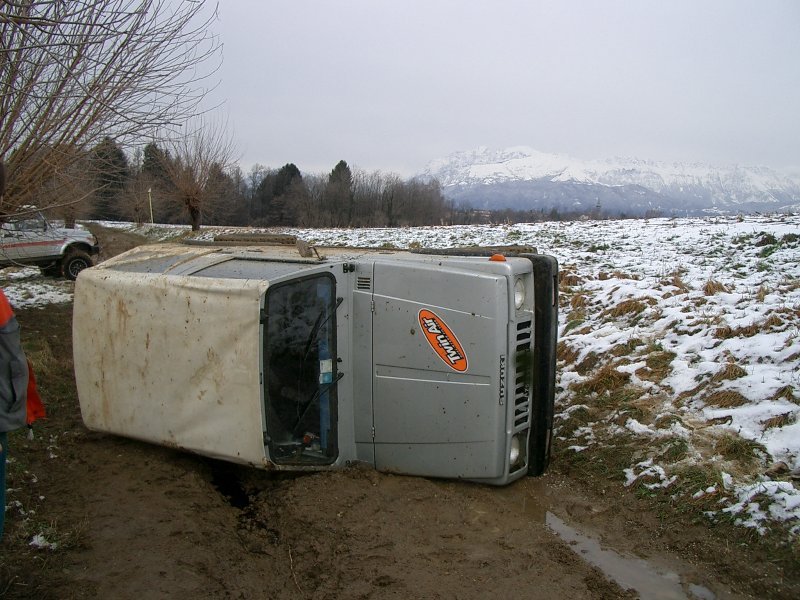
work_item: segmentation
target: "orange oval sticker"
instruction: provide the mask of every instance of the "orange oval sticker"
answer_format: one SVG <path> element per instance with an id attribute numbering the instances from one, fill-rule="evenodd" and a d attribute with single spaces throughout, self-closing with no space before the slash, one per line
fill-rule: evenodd
<path id="1" fill-rule="evenodd" d="M 423 309 L 419 311 L 418 318 L 421 327 L 429 344 L 443 362 L 457 372 L 465 372 L 468 367 L 467 358 L 462 346 L 455 335 L 442 319 L 430 310 Z"/>

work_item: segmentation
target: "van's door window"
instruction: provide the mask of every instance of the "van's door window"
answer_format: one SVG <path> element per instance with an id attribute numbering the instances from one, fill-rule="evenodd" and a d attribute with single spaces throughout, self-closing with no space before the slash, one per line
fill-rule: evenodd
<path id="1" fill-rule="evenodd" d="M 277 464 L 327 464 L 333 462 L 337 455 L 336 424 L 337 401 L 336 386 L 338 375 L 336 368 L 336 305 L 335 280 L 332 275 L 322 274 L 274 286 L 268 290 L 266 302 L 266 318 L 264 342 L 267 439 L 271 459 Z"/>

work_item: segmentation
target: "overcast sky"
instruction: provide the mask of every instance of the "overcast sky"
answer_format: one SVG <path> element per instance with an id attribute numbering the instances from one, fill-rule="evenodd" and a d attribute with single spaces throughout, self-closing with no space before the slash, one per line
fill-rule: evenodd
<path id="1" fill-rule="evenodd" d="M 328 172 L 342 158 L 352 166 L 413 175 L 431 160 L 482 145 L 497 148 L 520 145 L 586 159 L 631 156 L 661 160 L 800 167 L 800 2 L 795 0 L 521 1 L 421 0 L 222 0 L 215 29 L 224 45 L 220 87 L 213 94 L 222 101 L 245 169 L 256 162 L 275 168 L 292 161 L 304 172 Z"/>

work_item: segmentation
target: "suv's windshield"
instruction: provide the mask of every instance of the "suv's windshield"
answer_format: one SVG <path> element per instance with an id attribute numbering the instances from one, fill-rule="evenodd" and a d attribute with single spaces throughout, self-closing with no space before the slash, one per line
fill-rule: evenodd
<path id="1" fill-rule="evenodd" d="M 27 214 L 23 216 L 15 217 L 10 219 L 5 223 L 3 223 L 3 228 L 8 230 L 25 231 L 42 231 L 46 229 L 46 222 L 42 214 L 37 212 L 32 214 Z"/>
<path id="2" fill-rule="evenodd" d="M 266 321 L 264 334 L 265 394 L 267 421 L 267 435 L 271 460 L 281 464 L 329 464 L 337 457 L 336 429 L 336 384 L 337 378 L 335 333 L 336 317 L 335 280 L 331 274 L 322 274 L 270 287 L 266 300 Z"/>

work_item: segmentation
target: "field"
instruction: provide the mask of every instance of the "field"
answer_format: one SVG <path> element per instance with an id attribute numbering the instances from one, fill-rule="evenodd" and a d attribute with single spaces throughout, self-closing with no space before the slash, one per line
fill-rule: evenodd
<path id="1" fill-rule="evenodd" d="M 561 265 L 561 306 L 555 454 L 550 472 L 544 478 L 524 480 L 505 489 L 381 474 L 365 469 L 292 477 L 271 475 L 88 431 L 81 425 L 71 368 L 71 283 L 42 278 L 34 269 L 5 269 L 0 280 L 17 311 L 50 415 L 29 441 L 23 432 L 12 436 L 7 529 L 0 557 L 0 593 L 13 598 L 116 598 L 409 597 L 478 598 L 506 589 L 521 597 L 615 598 L 620 597 L 796 597 L 800 591 L 800 493 L 796 485 L 800 461 L 800 216 L 753 217 L 721 219 L 612 221 L 386 230 L 289 230 L 312 244 L 396 247 L 523 244 L 557 256 Z M 108 256 L 146 240 L 187 237 L 185 229 L 93 223 Z M 205 240 L 222 230 L 208 227 L 195 236 Z"/>

